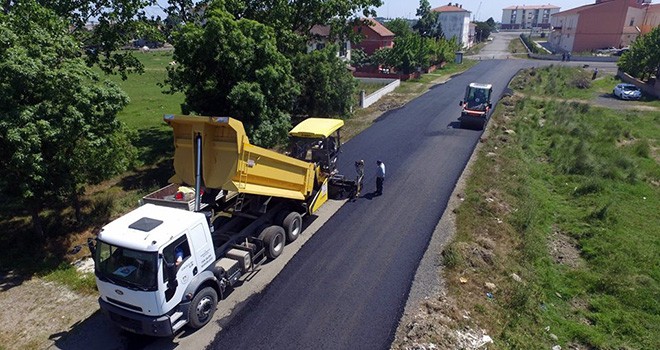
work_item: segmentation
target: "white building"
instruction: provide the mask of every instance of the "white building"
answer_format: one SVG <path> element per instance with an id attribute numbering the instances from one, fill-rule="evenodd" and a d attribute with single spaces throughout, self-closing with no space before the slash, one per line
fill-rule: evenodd
<path id="1" fill-rule="evenodd" d="M 309 53 L 315 50 L 320 50 L 331 43 L 337 44 L 338 48 L 337 55 L 340 59 L 346 62 L 350 62 L 351 58 L 351 44 L 349 40 L 333 40 L 329 39 L 331 30 L 330 26 L 318 25 L 314 25 L 311 29 L 312 39 L 307 42 L 307 52 Z"/>
<path id="2" fill-rule="evenodd" d="M 559 12 L 560 7 L 549 4 L 545 5 L 510 6 L 503 9 L 502 22 L 501 29 L 525 29 L 538 28 L 549 29 L 551 15 Z"/>
<path id="3" fill-rule="evenodd" d="M 472 45 L 469 37 L 470 27 L 470 12 L 462 8 L 462 5 L 449 3 L 448 5 L 439 7 L 432 9 L 433 12 L 439 12 L 438 21 L 440 22 L 442 31 L 446 39 L 456 38 L 463 48 L 468 48 Z"/>

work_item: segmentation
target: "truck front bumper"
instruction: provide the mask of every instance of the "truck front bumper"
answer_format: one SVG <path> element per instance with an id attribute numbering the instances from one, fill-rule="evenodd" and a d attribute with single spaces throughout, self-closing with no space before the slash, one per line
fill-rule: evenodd
<path id="1" fill-rule="evenodd" d="M 147 316 L 123 309 L 107 302 L 100 298 L 99 299 L 99 303 L 102 311 L 116 324 L 121 328 L 132 333 L 163 337 L 168 337 L 173 335 L 173 331 L 170 320 L 169 315 L 157 316 Z"/>

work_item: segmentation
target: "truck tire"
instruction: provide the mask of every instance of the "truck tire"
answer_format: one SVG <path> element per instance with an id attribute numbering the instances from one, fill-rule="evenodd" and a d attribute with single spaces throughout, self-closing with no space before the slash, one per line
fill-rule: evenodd
<path id="1" fill-rule="evenodd" d="M 259 238 L 263 241 L 266 251 L 266 256 L 271 259 L 277 258 L 283 251 L 285 243 L 285 231 L 281 226 L 273 225 L 267 227 L 260 233 Z"/>
<path id="2" fill-rule="evenodd" d="M 212 318 L 217 306 L 218 297 L 216 291 L 210 287 L 205 287 L 196 294 L 191 303 L 188 313 L 189 326 L 194 329 L 199 329 L 208 323 Z"/>
<path id="3" fill-rule="evenodd" d="M 292 211 L 286 216 L 283 221 L 283 227 L 286 233 L 287 242 L 293 242 L 298 238 L 302 231 L 302 216 L 298 212 Z"/>

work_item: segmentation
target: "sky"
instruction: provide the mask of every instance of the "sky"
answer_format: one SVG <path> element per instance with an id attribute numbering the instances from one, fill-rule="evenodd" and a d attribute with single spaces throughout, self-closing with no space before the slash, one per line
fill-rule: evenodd
<path id="1" fill-rule="evenodd" d="M 471 18 L 475 19 L 478 21 L 484 21 L 491 17 L 497 22 L 501 22 L 502 18 L 502 9 L 506 7 L 517 5 L 539 5 L 550 4 L 560 7 L 562 11 L 588 4 L 595 3 L 595 0 L 523 0 L 453 0 L 452 3 L 457 3 L 462 4 L 463 8 L 471 12 Z M 415 14 L 416 10 L 419 6 L 419 0 L 383 0 L 384 5 L 376 9 L 378 17 L 382 17 L 395 18 L 399 17 L 410 18 L 416 18 Z M 450 0 L 429 0 L 432 8 L 447 5 Z M 163 12 L 157 8 L 147 9 L 147 14 L 159 15 L 163 16 Z M 166 6 L 167 0 L 159 0 L 159 3 Z M 657 4 L 657 0 L 652 2 Z"/>

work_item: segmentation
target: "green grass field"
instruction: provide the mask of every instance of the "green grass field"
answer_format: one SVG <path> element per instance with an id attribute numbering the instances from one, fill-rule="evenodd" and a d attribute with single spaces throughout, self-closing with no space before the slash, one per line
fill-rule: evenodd
<path id="1" fill-rule="evenodd" d="M 530 94 L 540 97 L 553 97 L 565 99 L 574 99 L 587 100 L 592 99 L 598 96 L 611 96 L 613 88 L 623 81 L 612 75 L 604 75 L 601 73 L 597 74 L 597 79 L 592 80 L 592 76 L 594 72 L 593 68 L 573 68 L 565 66 L 556 66 L 553 65 L 536 69 L 525 69 L 512 81 L 511 86 L 523 93 Z M 651 107 L 660 107 L 660 100 L 651 96 L 644 95 L 640 102 Z"/>
<path id="2" fill-rule="evenodd" d="M 447 276 L 450 292 L 493 337 L 497 348 L 525 349 L 548 348 L 553 346 L 607 349 L 656 349 L 660 348 L 660 234 L 660 159 L 658 153 L 660 129 L 660 112 L 615 111 L 574 102 L 559 102 L 538 98 L 558 94 L 572 96 L 571 87 L 560 88 L 562 80 L 547 77 L 557 76 L 568 82 L 582 74 L 579 70 L 552 67 L 544 74 L 525 77 L 526 71 L 512 82 L 512 87 L 524 92 L 528 96 L 503 99 L 497 108 L 486 143 L 480 152 L 467 186 L 464 204 L 459 208 L 457 220 L 458 231 L 456 239 L 444 253 L 448 269 Z M 492 299 L 484 298 L 484 282 L 493 282 L 498 286 Z M 579 92 L 589 96 L 597 94 L 608 82 Z M 453 282 L 465 276 L 471 281 L 465 285 Z M 521 283 L 511 278 L 512 272 L 522 277 Z"/>

